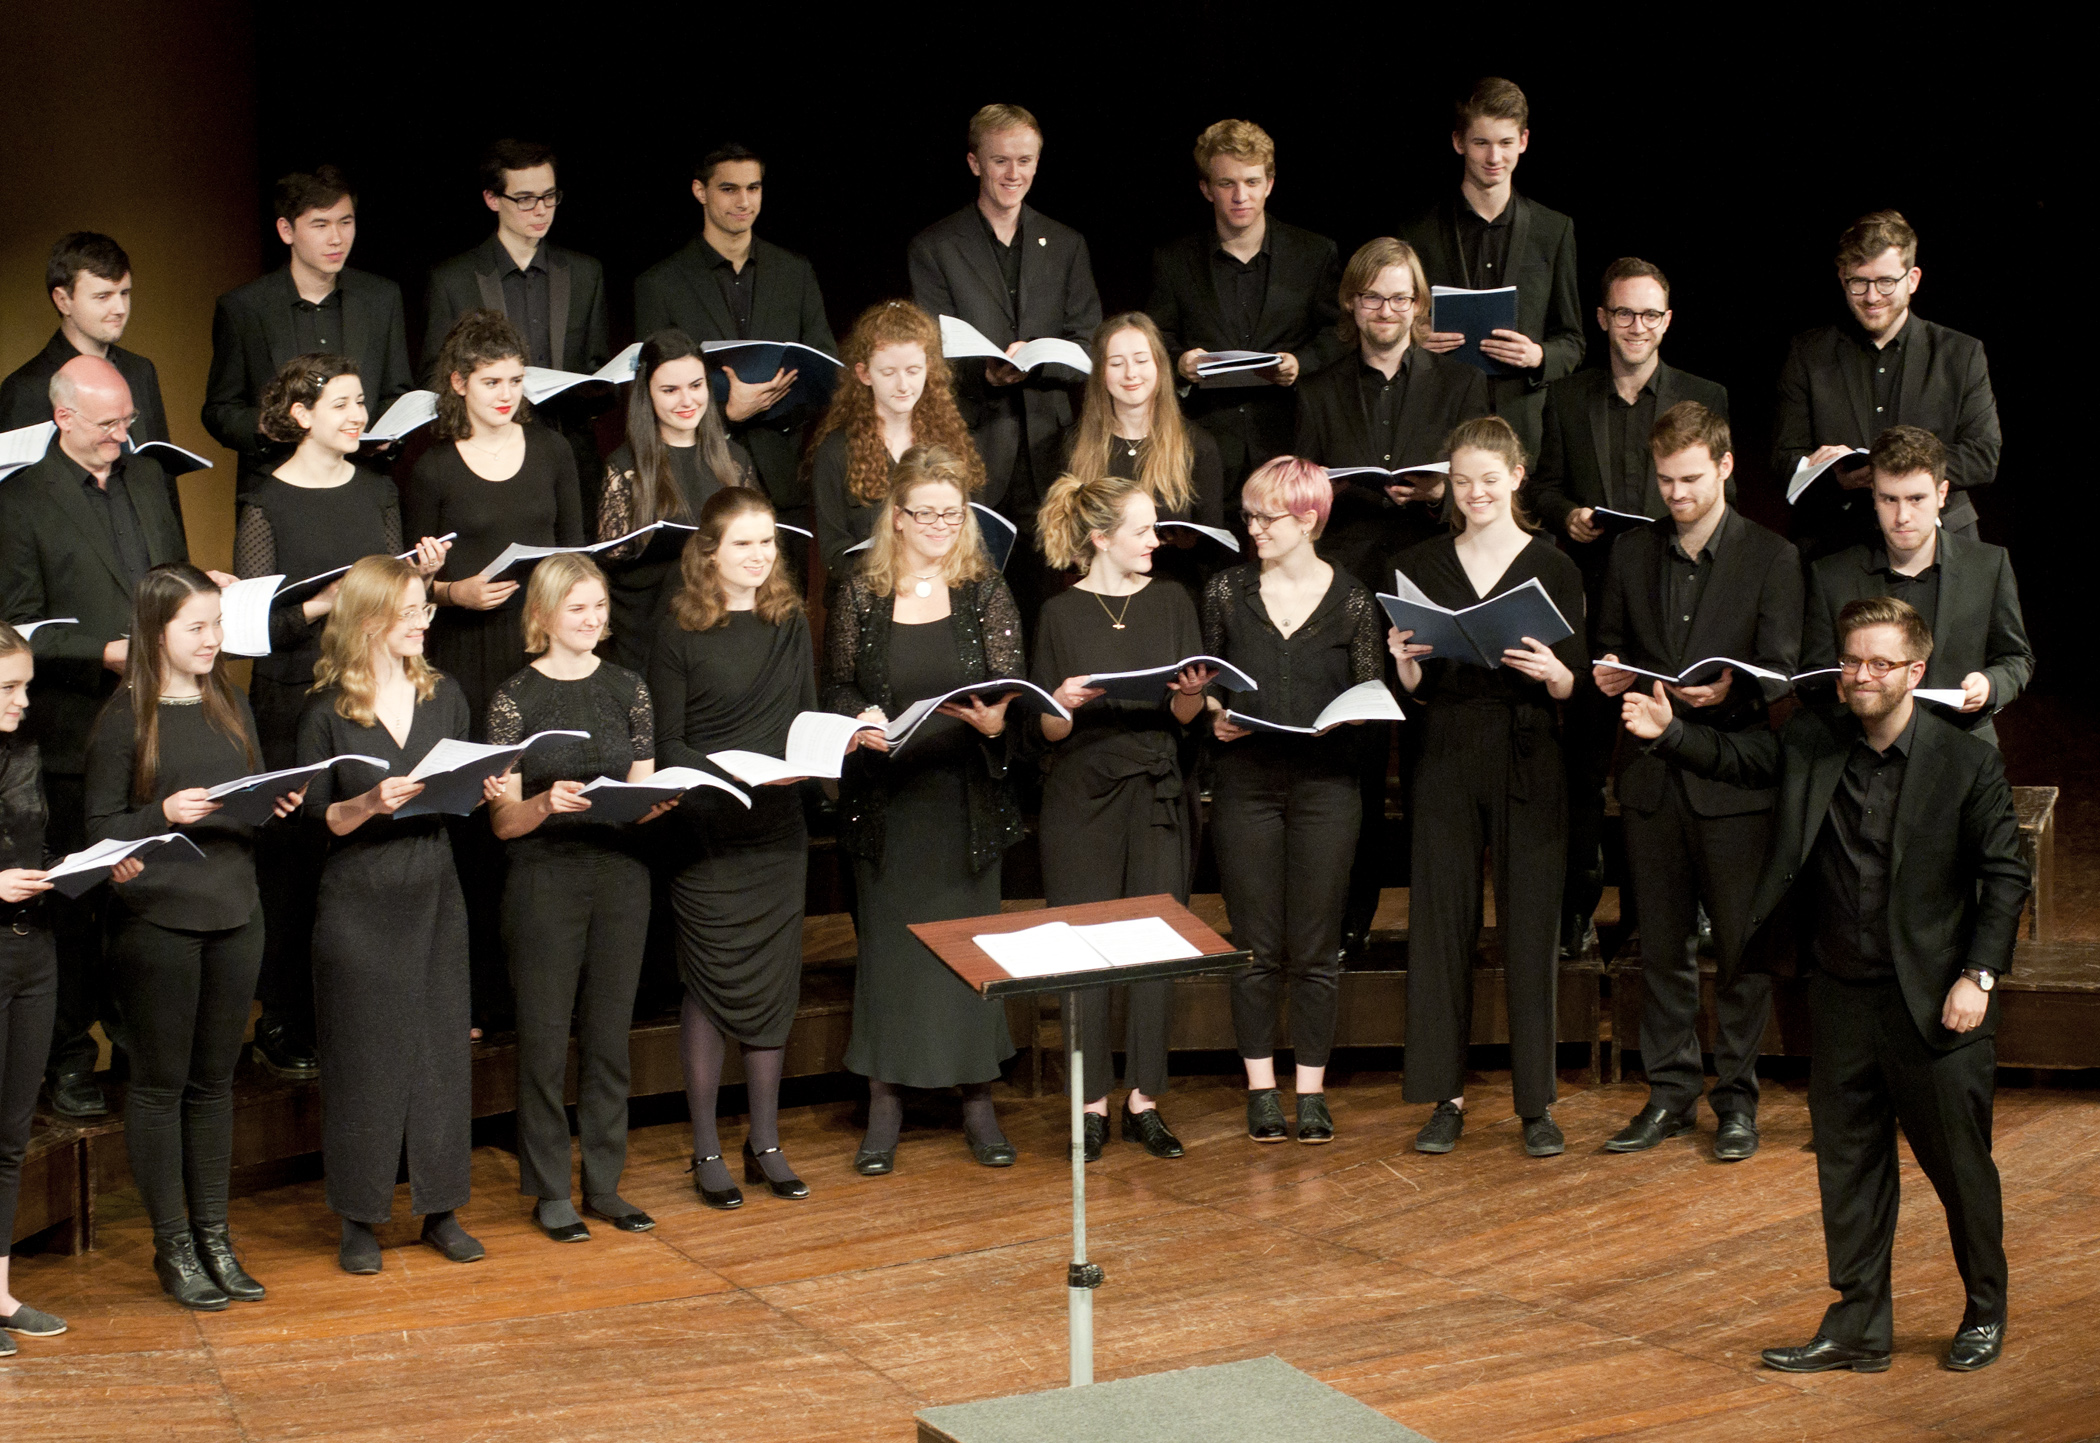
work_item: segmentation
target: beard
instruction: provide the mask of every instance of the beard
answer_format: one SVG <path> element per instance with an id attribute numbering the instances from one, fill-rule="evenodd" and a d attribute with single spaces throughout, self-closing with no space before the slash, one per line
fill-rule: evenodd
<path id="1" fill-rule="evenodd" d="M 1853 715 L 1863 723 L 1869 723 L 1888 716 L 1911 694 L 1908 686 L 1892 686 L 1885 680 L 1879 688 L 1871 691 L 1848 685 L 1844 690 L 1843 700 Z"/>

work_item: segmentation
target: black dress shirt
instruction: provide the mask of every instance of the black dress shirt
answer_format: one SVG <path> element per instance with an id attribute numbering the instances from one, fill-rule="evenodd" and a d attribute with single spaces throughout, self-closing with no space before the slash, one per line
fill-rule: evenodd
<path id="1" fill-rule="evenodd" d="M 505 312 L 526 343 L 529 365 L 552 369 L 556 365 L 551 332 L 551 305 L 548 269 L 538 249 L 524 268 L 518 267 L 506 248 L 505 254 L 510 263 L 501 276 Z"/>
<path id="2" fill-rule="evenodd" d="M 54 445 L 50 453 L 58 455 L 80 483 L 94 513 L 107 530 L 120 565 L 126 590 L 135 591 L 138 582 L 153 565 L 143 527 L 127 489 L 119 484 L 126 458 L 121 454 L 112 465 L 107 488 Z"/>
<path id="3" fill-rule="evenodd" d="M 1227 327 L 1239 349 L 1258 349 L 1254 340 L 1266 300 L 1271 260 L 1271 237 L 1265 229 L 1261 247 L 1250 261 L 1243 261 L 1227 251 L 1221 241 L 1211 250 L 1211 267 L 1218 300 Z"/>
<path id="4" fill-rule="evenodd" d="M 1392 378 L 1362 359 L 1360 351 L 1356 362 L 1358 387 L 1370 440 L 1381 456 L 1381 463 L 1389 468 L 1395 465 L 1395 457 L 1400 451 L 1399 428 L 1416 351 L 1411 345 L 1403 354 Z"/>
<path id="5" fill-rule="evenodd" d="M 294 292 L 292 304 L 294 335 L 300 355 L 339 351 L 342 346 L 344 334 L 341 290 L 337 286 L 320 302 L 309 302 Z"/>
<path id="6" fill-rule="evenodd" d="M 1509 277 L 1508 255 L 1515 204 L 1506 204 L 1495 219 L 1483 218 L 1462 195 L 1457 208 L 1457 222 L 1461 245 L 1461 257 L 1466 269 L 1465 282 L 1470 289 L 1490 289 L 1514 283 Z"/>
<path id="7" fill-rule="evenodd" d="M 702 238 L 699 243 L 711 258 L 708 262 L 733 321 L 738 339 L 750 339 L 755 292 L 755 266 L 758 251 L 755 246 L 747 253 L 744 264 L 740 270 Z"/>
<path id="8" fill-rule="evenodd" d="M 1608 453 L 1612 469 L 1607 480 L 1610 508 L 1636 515 L 1650 514 L 1647 502 L 1652 461 L 1649 439 L 1655 422 L 1656 392 L 1653 373 L 1630 404 L 1623 399 L 1615 385 L 1607 388 L 1605 400 L 1608 420 Z"/>
<path id="9" fill-rule="evenodd" d="M 1859 346 L 1868 374 L 1869 389 L 1873 397 L 1875 423 L 1880 429 L 1893 424 L 1901 388 L 1903 368 L 1908 352 L 1908 341 L 1914 329 L 1907 322 L 1895 337 L 1884 346 L 1877 347 L 1864 331 L 1855 327 L 1854 339 Z"/>
<path id="10" fill-rule="evenodd" d="M 1666 551 L 1666 582 L 1663 599 L 1663 636 L 1673 664 L 1681 668 L 1695 659 L 1686 655 L 1692 624 L 1704 592 L 1716 566 L 1717 546 L 1726 528 L 1725 515 L 1695 559 L 1686 554 L 1679 539 L 1673 536 Z"/>
<path id="11" fill-rule="evenodd" d="M 1019 282 L 1022 233 L 1017 224 L 1012 243 L 1001 242 L 990 222 L 980 209 L 977 213 L 979 222 L 999 269 L 1006 294 L 1010 318 L 1019 316 Z"/>
<path id="12" fill-rule="evenodd" d="M 1875 752 L 1861 731 L 1851 747 L 1810 860 L 1815 879 L 1812 955 L 1817 968 L 1847 982 L 1895 981 L 1888 918 L 1891 848 L 1898 803 L 1917 726 L 1916 703 L 1910 722 L 1885 752 Z"/>
<path id="13" fill-rule="evenodd" d="M 1934 562 L 1913 576 L 1897 572 L 1889 561 L 1884 547 L 1876 547 L 1873 552 L 1874 572 L 1881 577 L 1886 595 L 1904 601 L 1918 611 L 1928 631 L 1934 630 L 1937 622 L 1940 592 L 1941 565 L 1936 545 Z"/>

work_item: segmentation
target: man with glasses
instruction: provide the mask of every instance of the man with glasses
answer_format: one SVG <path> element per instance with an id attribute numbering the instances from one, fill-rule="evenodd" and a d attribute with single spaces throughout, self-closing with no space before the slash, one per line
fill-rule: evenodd
<path id="1" fill-rule="evenodd" d="M 1838 1294 L 1809 1344 L 1765 1350 L 1765 1366 L 1792 1373 L 1888 1370 L 1894 1329 L 1891 1266 L 1899 1209 L 1898 1125 L 1943 1205 L 1967 1304 L 1942 1367 L 1969 1372 L 1996 1361 L 2004 1340 L 2007 1277 L 2000 1178 L 1991 1154 L 1996 983 L 2010 968 L 2029 873 L 2021 857 L 2013 799 L 1997 751 L 1914 698 L 1935 650 L 1932 631 L 1913 608 L 1891 596 L 1851 602 L 1837 617 L 1841 712 L 1799 709 L 1781 730 L 1722 731 L 1677 718 L 1661 687 L 1629 690 L 1622 708 L 1628 730 L 1673 764 L 1722 783 L 1776 792 L 1773 841 L 1754 890 L 1746 941 L 1725 947 L 1721 972 L 1806 970 L 1813 1040 L 1810 1100 L 1829 1281 Z"/>
<path id="2" fill-rule="evenodd" d="M 1978 516 L 1969 492 L 1995 480 L 2002 440 L 1984 347 L 1979 340 L 1912 314 L 1912 301 L 1921 282 L 1917 234 L 1899 212 L 1884 209 L 1860 218 L 1840 236 L 1835 266 L 1851 318 L 1795 337 L 1780 376 L 1773 436 L 1773 480 L 1783 486 L 1804 459 L 1811 467 L 1843 456 L 1894 425 L 1919 427 L 1934 433 L 1947 449 L 1946 478 L 1951 494 L 1941 522 L 1946 529 L 1973 538 Z M 1811 540 L 1811 556 L 1875 540 L 1875 513 L 1867 470 L 1834 468 L 1812 484 L 1795 506 L 1794 532 Z"/>
<path id="3" fill-rule="evenodd" d="M 1994 715 L 2018 696 L 2032 677 L 2035 659 L 2027 638 L 2015 579 L 2007 551 L 1943 525 L 1949 489 L 1949 450 L 1929 430 L 1903 425 L 1882 432 L 1873 443 L 1868 462 L 1869 490 L 1879 525 L 1879 540 L 1825 557 L 1810 566 L 1802 655 L 1803 670 L 1817 670 L 1837 665 L 1838 617 L 1850 603 L 1884 595 L 1902 599 L 1920 614 L 1934 642 L 1923 685 L 1962 692 L 1959 709 L 1940 708 L 1937 714 L 1995 746 Z"/>

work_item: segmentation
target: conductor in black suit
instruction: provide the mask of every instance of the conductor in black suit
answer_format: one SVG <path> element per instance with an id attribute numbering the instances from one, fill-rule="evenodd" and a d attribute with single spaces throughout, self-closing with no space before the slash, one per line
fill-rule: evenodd
<path id="1" fill-rule="evenodd" d="M 1779 675 L 1776 683 L 1730 668 L 1686 686 L 1665 685 L 1676 715 L 1728 733 L 1768 728 L 1767 703 L 1786 693 L 1798 658 L 1802 609 L 1801 567 L 1794 546 L 1735 512 L 1724 496 L 1734 457 L 1727 420 L 1696 402 L 1682 402 L 1663 414 L 1653 429 L 1654 471 L 1669 520 L 1631 531 L 1615 544 L 1592 636 L 1601 658 L 1672 676 L 1708 657 L 1728 657 Z M 1643 751 L 1628 762 L 1617 785 L 1640 935 L 1644 1002 L 1638 1039 L 1650 1091 L 1647 1104 L 1605 1149 L 1633 1153 L 1694 1130 L 1704 1079 L 1698 1021 L 1701 985 L 1695 942 L 1697 907 L 1703 902 L 1719 936 L 1740 937 L 1748 918 L 1752 888 L 1770 845 L 1773 791 L 1712 781 Z M 1716 1079 L 1708 1100 L 1718 1119 L 1715 1157 L 1740 1161 L 1757 1150 L 1757 1053 L 1770 1013 L 1770 978 L 1740 970 L 1717 986 Z M 1593 671 L 1600 694 L 1614 699 L 1648 678 L 1601 663 Z"/>
<path id="2" fill-rule="evenodd" d="M 765 162 L 746 146 L 730 143 L 709 152 L 695 169 L 691 192 L 703 208 L 703 229 L 684 248 L 640 274 L 635 283 L 636 333 L 643 337 L 674 327 L 700 342 L 745 339 L 800 343 L 832 356 L 838 353 L 813 268 L 805 258 L 756 236 L 754 227 L 762 207 Z M 789 393 L 798 373 L 785 367 L 767 382 L 747 384 L 724 366 L 729 391 L 722 411 L 731 436 L 745 447 L 780 521 L 810 530 L 813 524 L 810 494 L 800 472 L 804 431 L 819 409 L 799 408 L 781 417 L 766 416 Z"/>
<path id="3" fill-rule="evenodd" d="M 1402 236 L 1417 249 L 1432 285 L 1471 289 L 1518 288 L 1518 329 L 1496 331 L 1482 341 L 1483 353 L 1517 370 L 1516 375 L 1488 379 L 1494 412 L 1510 422 L 1529 454 L 1540 454 L 1544 388 L 1576 370 L 1586 353 L 1577 288 L 1575 241 L 1571 219 L 1514 192 L 1513 173 L 1528 144 L 1528 101 L 1519 87 L 1504 78 L 1484 78 L 1456 108 L 1453 145 L 1464 161 L 1459 194 L 1448 197 L 1403 228 Z M 1461 332 L 1432 333 L 1424 345 L 1440 353 L 1454 349 L 1465 340 Z"/>
<path id="4" fill-rule="evenodd" d="M 1931 432 L 1903 425 L 1881 433 L 1872 446 L 1868 471 L 1881 539 L 1876 544 L 1850 547 L 1811 566 L 1802 658 L 1803 671 L 1837 665 L 1837 616 L 1852 601 L 1891 594 L 1918 610 L 1935 641 L 1923 684 L 1929 688 L 1959 689 L 1963 695 L 1959 711 L 1938 709 L 1939 715 L 1995 746 L 1994 715 L 2015 699 L 2031 680 L 2036 661 L 2025 631 L 2016 582 L 2007 551 L 1941 525 L 1949 493 L 1948 451 Z"/>
<path id="5" fill-rule="evenodd" d="M 1337 360 L 1348 349 L 1335 329 L 1339 263 L 1334 241 L 1266 216 L 1266 205 L 1275 184 L 1275 142 L 1259 126 L 1243 120 L 1221 120 L 1203 131 L 1194 146 L 1199 191 L 1212 208 L 1212 225 L 1155 250 L 1148 313 L 1158 325 L 1175 360 L 1186 412 L 1217 439 L 1224 471 L 1227 513 L 1236 508 L 1239 487 L 1252 470 L 1290 447 L 1295 429 L 1294 384 Z M 1199 382 L 1196 368 L 1206 353 L 1225 349 L 1279 353 L 1276 366 Z"/>
<path id="6" fill-rule="evenodd" d="M 1947 449 L 1946 478 L 1952 491 L 1941 522 L 1948 531 L 1974 537 L 1978 518 L 1970 493 L 1991 483 L 1996 477 L 2002 439 L 1984 346 L 1977 339 L 1913 314 L 1912 301 L 1922 281 L 1916 232 L 1898 211 L 1884 210 L 1860 218 L 1840 238 L 1836 266 L 1850 315 L 1846 322 L 1802 333 L 1793 340 L 1779 380 L 1773 438 L 1773 474 L 1783 484 L 1804 457 L 1811 467 L 1863 446 L 1893 425 L 1915 426 L 1933 432 Z M 1843 473 L 1835 468 L 1813 482 L 1796 504 L 1794 533 L 1810 539 L 1811 556 L 1875 540 L 1875 517 L 1864 469 Z"/>
<path id="7" fill-rule="evenodd" d="M 1886 1370 L 1893 1340 L 1891 1262 L 1899 1206 L 1898 1124 L 1943 1206 L 1967 1305 L 1943 1366 L 1962 1372 L 1989 1365 L 2003 1347 L 2007 1278 L 2000 1181 L 1991 1153 L 1996 983 L 2010 967 L 2029 873 L 2020 856 L 2014 803 L 1997 750 L 1914 701 L 1934 644 L 1920 616 L 1903 602 L 1889 596 L 1849 604 L 1839 616 L 1842 713 L 1800 709 L 1782 730 L 1723 731 L 1679 720 L 1660 693 L 1629 692 L 1623 707 L 1627 729 L 1685 770 L 1731 785 L 1777 790 L 1774 842 L 1754 892 L 1745 941 L 1723 947 L 1722 969 L 1784 970 L 1796 956 L 1807 964 L 1813 1033 L 1810 1099 L 1830 1284 L 1839 1293 L 1808 1345 L 1765 1350 L 1764 1363 L 1781 1371 Z"/>
<path id="8" fill-rule="evenodd" d="M 325 164 L 312 173 L 293 173 L 277 181 L 273 197 L 277 234 L 289 250 L 287 265 L 218 298 L 213 323 L 213 351 L 202 416 L 207 432 L 242 458 L 241 491 L 259 483 L 262 464 L 273 448 L 258 431 L 262 394 L 287 361 L 321 351 L 354 359 L 365 382 L 366 405 L 375 419 L 413 386 L 401 292 L 396 282 L 346 266 L 356 235 L 356 197 L 341 170 Z"/>

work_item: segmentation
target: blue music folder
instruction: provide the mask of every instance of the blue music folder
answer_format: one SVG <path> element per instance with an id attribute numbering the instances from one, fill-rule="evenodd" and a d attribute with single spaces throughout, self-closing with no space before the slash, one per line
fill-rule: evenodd
<path id="1" fill-rule="evenodd" d="M 1511 377 L 1522 372 L 1484 354 L 1479 343 L 1497 329 L 1517 330 L 1518 291 L 1514 286 L 1480 290 L 1432 286 L 1432 329 L 1439 332 L 1462 332 L 1467 340 L 1448 356 L 1475 367 L 1491 377 Z"/>

